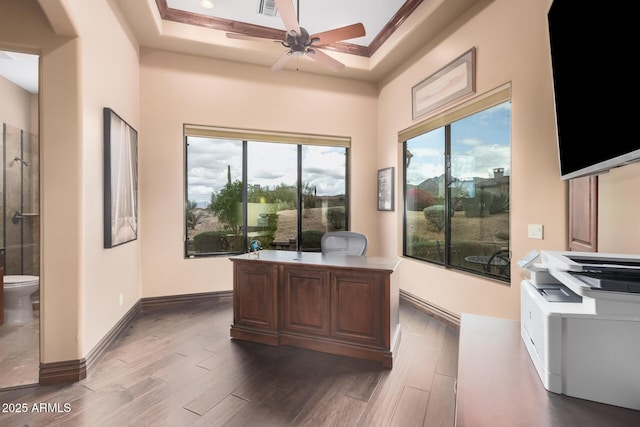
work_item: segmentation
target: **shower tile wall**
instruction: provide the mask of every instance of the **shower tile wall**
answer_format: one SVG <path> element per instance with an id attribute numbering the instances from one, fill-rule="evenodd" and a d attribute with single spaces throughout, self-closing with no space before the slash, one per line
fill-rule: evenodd
<path id="1" fill-rule="evenodd" d="M 3 193 L 4 208 L 3 212 L 4 218 L 2 222 L 5 252 L 5 274 L 39 275 L 39 214 L 38 143 L 36 137 L 11 125 L 5 124 L 3 148 L 4 156 Z"/>

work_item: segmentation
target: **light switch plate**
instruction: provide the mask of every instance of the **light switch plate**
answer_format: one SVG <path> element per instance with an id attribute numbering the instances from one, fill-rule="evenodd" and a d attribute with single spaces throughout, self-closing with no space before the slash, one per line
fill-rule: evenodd
<path id="1" fill-rule="evenodd" d="M 543 225 L 539 224 L 528 224 L 528 237 L 534 239 L 543 239 Z"/>

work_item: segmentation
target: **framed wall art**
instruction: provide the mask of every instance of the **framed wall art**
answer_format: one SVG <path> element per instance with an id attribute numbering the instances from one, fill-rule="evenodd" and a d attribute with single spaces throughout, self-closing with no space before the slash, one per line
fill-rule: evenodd
<path id="1" fill-rule="evenodd" d="M 389 167 L 387 168 L 378 170 L 377 184 L 378 198 L 378 205 L 377 209 L 380 211 L 394 211 L 394 167 Z"/>
<path id="2" fill-rule="evenodd" d="M 137 131 L 126 122 L 110 108 L 104 108 L 103 112 L 104 124 L 104 248 L 110 248 L 137 239 L 138 223 L 138 142 Z"/>
<path id="3" fill-rule="evenodd" d="M 412 88 L 412 116 L 414 120 L 424 115 L 465 95 L 475 93 L 475 47 L 474 47 L 435 73 Z"/>

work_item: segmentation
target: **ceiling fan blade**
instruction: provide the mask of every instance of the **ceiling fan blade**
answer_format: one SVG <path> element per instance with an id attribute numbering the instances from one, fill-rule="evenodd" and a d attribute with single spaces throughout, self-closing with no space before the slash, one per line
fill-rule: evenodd
<path id="1" fill-rule="evenodd" d="M 290 51 L 285 51 L 279 58 L 272 66 L 269 71 L 273 71 L 273 72 L 281 70 L 292 55 Z"/>
<path id="2" fill-rule="evenodd" d="M 311 39 L 317 38 L 320 40 L 314 43 L 315 46 L 322 46 L 334 43 L 340 41 L 365 36 L 366 32 L 363 23 L 358 23 L 338 28 L 320 33 L 315 34 L 311 36 Z"/>
<path id="3" fill-rule="evenodd" d="M 340 62 L 328 55 L 323 52 L 319 49 L 309 49 L 307 53 L 310 58 L 323 65 L 335 72 L 342 70 L 346 66 Z"/>
<path id="4" fill-rule="evenodd" d="M 300 27 L 297 19 L 295 10 L 293 6 L 292 0 L 274 0 L 277 8 L 279 12 L 285 26 L 287 33 L 291 33 L 291 31 L 295 31 L 296 35 L 300 35 L 301 33 Z"/>

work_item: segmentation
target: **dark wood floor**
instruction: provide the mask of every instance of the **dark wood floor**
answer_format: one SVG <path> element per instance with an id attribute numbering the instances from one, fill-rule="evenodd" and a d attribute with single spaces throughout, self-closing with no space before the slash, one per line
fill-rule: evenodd
<path id="1" fill-rule="evenodd" d="M 377 363 L 286 347 L 273 347 L 229 339 L 229 329 L 233 317 L 231 299 L 225 299 L 175 308 L 141 312 L 133 324 L 89 372 L 85 381 L 67 385 L 31 387 L 0 392 L 0 425 L 5 426 L 250 426 L 453 426 L 455 406 L 454 385 L 457 373 L 458 329 L 428 316 L 405 302 L 401 302 L 400 319 L 403 336 L 391 370 L 383 368 Z"/>

